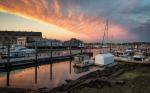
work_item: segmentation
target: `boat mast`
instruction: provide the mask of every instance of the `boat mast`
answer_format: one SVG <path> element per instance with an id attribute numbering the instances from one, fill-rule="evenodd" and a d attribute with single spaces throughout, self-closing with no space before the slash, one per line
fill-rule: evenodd
<path id="1" fill-rule="evenodd" d="M 106 35 L 107 37 L 107 41 L 108 39 L 108 18 L 106 21 L 104 32 L 102 42 L 102 49 L 104 44 L 105 38 Z"/>

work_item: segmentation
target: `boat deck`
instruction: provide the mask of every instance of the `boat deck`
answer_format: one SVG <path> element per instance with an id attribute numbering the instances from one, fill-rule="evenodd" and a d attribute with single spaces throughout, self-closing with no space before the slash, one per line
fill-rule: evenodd
<path id="1" fill-rule="evenodd" d="M 150 59 L 149 61 L 145 61 L 141 62 L 143 61 L 138 61 L 127 59 L 123 59 L 119 57 L 115 57 L 115 61 L 119 63 L 134 64 L 150 64 Z"/>

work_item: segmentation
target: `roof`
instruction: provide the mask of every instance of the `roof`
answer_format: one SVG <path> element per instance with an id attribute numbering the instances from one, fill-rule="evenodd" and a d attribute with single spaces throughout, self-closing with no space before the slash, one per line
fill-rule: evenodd
<path id="1" fill-rule="evenodd" d="M 113 57 L 114 55 L 110 53 L 103 53 L 105 54 L 100 54 L 96 55 L 96 56 L 109 57 Z"/>

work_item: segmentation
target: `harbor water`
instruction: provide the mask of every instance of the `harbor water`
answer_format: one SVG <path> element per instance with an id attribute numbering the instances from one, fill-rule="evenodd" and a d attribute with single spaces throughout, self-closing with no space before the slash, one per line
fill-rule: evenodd
<path id="1" fill-rule="evenodd" d="M 75 68 L 73 67 L 74 63 L 71 59 L 70 61 L 64 61 L 56 62 L 49 64 L 42 65 L 38 66 L 29 67 L 22 69 L 14 69 L 9 72 L 0 72 L 0 87 L 6 87 L 23 88 L 30 88 L 34 89 L 43 88 L 47 88 L 51 89 L 66 83 L 66 81 L 64 80 L 71 79 L 77 79 L 79 77 L 91 72 L 100 69 L 104 69 L 102 68 L 97 67 L 79 68 Z M 97 50 L 93 50 L 94 53 L 97 53 Z"/>

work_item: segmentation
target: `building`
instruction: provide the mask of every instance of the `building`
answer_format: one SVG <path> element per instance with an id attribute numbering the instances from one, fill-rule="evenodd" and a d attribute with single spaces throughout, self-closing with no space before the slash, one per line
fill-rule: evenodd
<path id="1" fill-rule="evenodd" d="M 35 39 L 34 42 L 33 41 L 31 46 L 36 46 L 34 45 L 41 47 L 55 46 L 63 46 L 64 43 L 62 41 L 54 39 L 50 39 L 42 38 L 37 38 L 39 39 Z"/>
<path id="2" fill-rule="evenodd" d="M 26 37 L 26 42 L 28 43 L 29 42 L 33 42 L 31 41 L 35 38 L 42 38 L 42 33 L 40 32 L 34 32 L 20 31 L 0 31 L 0 44 L 4 44 L 8 41 L 10 41 L 10 43 L 15 44 L 17 44 L 17 38 L 20 42 L 20 40 L 25 40 Z"/>
<path id="3" fill-rule="evenodd" d="M 79 47 L 84 47 L 85 46 L 83 42 L 84 41 L 79 40 L 75 38 L 71 38 L 70 40 L 64 42 L 64 43 L 66 46 Z"/>
<path id="4" fill-rule="evenodd" d="M 20 37 L 18 38 L 17 39 L 17 45 L 26 46 L 27 44 L 27 38 L 25 37 Z"/>

